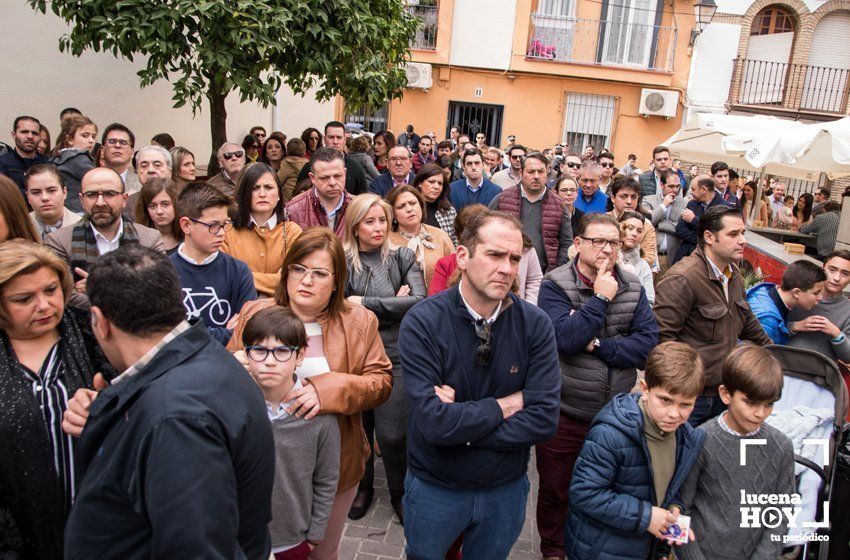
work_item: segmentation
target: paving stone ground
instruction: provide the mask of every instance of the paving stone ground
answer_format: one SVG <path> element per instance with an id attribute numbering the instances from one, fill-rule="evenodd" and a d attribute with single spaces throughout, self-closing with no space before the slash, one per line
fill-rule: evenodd
<path id="1" fill-rule="evenodd" d="M 348 520 L 340 548 L 340 560 L 395 560 L 404 558 L 404 546 L 405 542 L 403 528 L 397 520 L 391 506 L 382 462 L 377 460 L 375 472 L 375 497 L 368 513 L 362 518 L 356 521 Z M 535 523 L 535 505 L 538 489 L 538 479 L 533 454 L 529 468 L 529 477 L 531 481 L 531 487 L 526 508 L 526 522 L 510 556 L 510 560 L 540 560 L 539 541 Z"/>

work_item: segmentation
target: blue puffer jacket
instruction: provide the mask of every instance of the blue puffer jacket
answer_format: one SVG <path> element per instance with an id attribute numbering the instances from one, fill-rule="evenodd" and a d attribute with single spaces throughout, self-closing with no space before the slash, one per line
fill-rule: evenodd
<path id="1" fill-rule="evenodd" d="M 650 555 L 655 539 L 646 531 L 651 517 L 651 508 L 656 502 L 649 452 L 644 434 L 644 417 L 638 405 L 639 394 L 620 394 L 605 406 L 594 419 L 573 471 L 569 501 L 569 514 L 565 531 L 565 546 L 569 560 L 644 560 Z M 674 504 L 682 505 L 678 493 L 687 475 L 698 457 L 705 434 L 686 423 L 676 431 L 677 445 L 676 469 L 662 504 L 665 509 Z"/>
<path id="2" fill-rule="evenodd" d="M 775 303 L 771 297 L 770 292 L 776 285 L 768 282 L 764 282 L 751 287 L 746 293 L 746 298 L 751 308 L 753 313 L 757 318 L 768 336 L 772 339 L 775 344 L 787 345 L 789 340 L 789 334 L 786 323 Z"/>

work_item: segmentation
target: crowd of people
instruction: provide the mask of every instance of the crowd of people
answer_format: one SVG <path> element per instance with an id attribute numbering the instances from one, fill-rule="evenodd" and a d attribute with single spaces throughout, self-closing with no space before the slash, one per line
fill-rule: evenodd
<path id="1" fill-rule="evenodd" d="M 0 480 L 0 559 L 163 558 L 336 559 L 346 520 L 366 516 L 374 498 L 375 455 L 383 459 L 392 508 L 404 529 L 409 559 L 506 559 L 525 522 L 532 448 L 540 481 L 536 517 L 543 559 L 748 558 L 779 558 L 787 523 L 771 528 L 739 527 L 739 496 L 746 494 L 793 494 L 795 443 L 768 421 L 784 383 L 779 361 L 763 346 L 778 344 L 814 350 L 838 364 L 850 363 L 850 252 L 834 249 L 840 209 L 826 189 L 789 200 L 784 184 L 773 180 L 756 202 L 757 184 L 720 162 L 684 173 L 664 145 L 654 148 L 649 171 L 642 172 L 633 153 L 620 168 L 610 150 L 530 149 L 511 136 L 504 151 L 453 127 L 447 139 L 406 131 L 356 135 L 336 120 L 292 138 L 254 126 L 241 143 L 227 142 L 217 149 L 218 171 L 200 178 L 193 153 L 162 133 L 140 148 L 130 127 L 115 122 L 103 130 L 75 109 L 66 109 L 55 148 L 39 119 L 24 115 L 13 121 L 13 146 L 0 156 Z M 780 283 L 746 286 L 740 269 L 749 225 L 773 225 L 816 232 L 821 267 L 805 260 L 789 265 Z M 766 439 L 757 459 L 738 464 L 743 439 Z"/>

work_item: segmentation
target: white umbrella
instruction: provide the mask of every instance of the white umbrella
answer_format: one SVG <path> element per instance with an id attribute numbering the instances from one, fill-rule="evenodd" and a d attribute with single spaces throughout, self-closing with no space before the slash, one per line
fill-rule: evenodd
<path id="1" fill-rule="evenodd" d="M 673 156 L 679 159 L 709 163 L 718 160 L 724 161 L 732 167 L 764 172 L 785 177 L 816 181 L 822 171 L 831 178 L 850 176 L 850 117 L 826 123 L 807 124 L 765 116 L 751 116 L 712 114 L 696 114 L 689 119 L 686 125 L 668 140 L 667 144 Z"/>

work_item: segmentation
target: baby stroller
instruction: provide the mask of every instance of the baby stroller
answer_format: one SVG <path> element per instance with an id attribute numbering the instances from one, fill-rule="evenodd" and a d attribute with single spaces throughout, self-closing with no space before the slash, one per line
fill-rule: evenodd
<path id="1" fill-rule="evenodd" d="M 768 423 L 786 433 L 794 444 L 798 490 L 802 498 L 801 512 L 793 528 L 789 528 L 787 545 L 791 553 L 783 558 L 801 558 L 807 560 L 850 559 L 850 552 L 845 529 L 850 523 L 846 504 L 831 503 L 827 513 L 823 505 L 830 500 L 835 484 L 837 449 L 850 440 L 850 424 L 845 423 L 848 404 L 848 391 L 837 366 L 830 358 L 811 350 L 774 345 L 766 347 L 780 362 L 784 375 L 784 384 L 781 399 L 776 402 Z M 803 522 L 818 523 L 827 525 L 816 529 L 803 527 Z M 816 443 L 810 440 L 826 440 L 827 446 Z M 842 533 L 844 537 L 834 540 L 836 532 Z M 830 545 L 835 548 L 830 554 Z"/>

